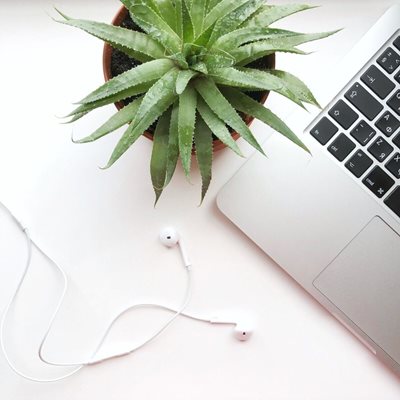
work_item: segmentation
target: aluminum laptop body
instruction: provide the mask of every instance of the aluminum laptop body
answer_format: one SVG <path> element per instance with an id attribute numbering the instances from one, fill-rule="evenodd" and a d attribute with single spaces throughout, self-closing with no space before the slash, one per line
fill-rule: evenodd
<path id="1" fill-rule="evenodd" d="M 325 107 L 322 113 L 309 114 L 300 109 L 287 121 L 312 152 L 312 157 L 279 135 L 274 133 L 263 145 L 268 158 L 256 153 L 222 189 L 217 199 L 219 209 L 332 314 L 345 325 L 378 357 L 399 374 L 400 367 L 400 153 L 397 162 L 395 157 L 400 151 L 400 64 L 400 48 L 395 47 L 400 41 L 400 6 L 391 7 L 362 39 L 335 71 L 336 81 L 325 82 L 316 95 Z"/>

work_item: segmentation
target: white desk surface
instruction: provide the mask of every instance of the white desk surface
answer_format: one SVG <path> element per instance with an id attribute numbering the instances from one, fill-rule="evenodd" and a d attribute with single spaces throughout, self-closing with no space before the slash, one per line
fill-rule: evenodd
<path id="1" fill-rule="evenodd" d="M 190 311 L 212 315 L 217 310 L 246 308 L 259 314 L 259 326 L 252 341 L 240 344 L 230 337 L 230 327 L 208 325 L 180 318 L 168 332 L 144 349 L 126 358 L 87 368 L 68 380 L 52 384 L 37 384 L 24 381 L 11 372 L 0 354 L 0 398 L 4 400 L 203 399 L 298 399 L 368 399 L 399 400 L 400 380 L 381 363 L 218 212 L 215 203 L 215 194 L 244 161 L 227 150 L 215 156 L 213 184 L 204 205 L 197 208 L 200 190 L 198 172 L 193 173 L 193 187 L 186 182 L 180 168 L 157 208 L 153 209 L 153 195 L 149 173 L 150 142 L 143 137 L 110 171 L 100 171 L 97 166 L 104 165 L 117 139 L 118 133 L 91 145 L 73 145 L 70 141 L 71 126 L 60 125 L 56 117 L 72 109 L 70 105 L 102 82 L 101 42 L 79 31 L 54 23 L 46 13 L 54 15 L 53 4 L 72 16 L 109 21 L 119 6 L 118 0 L 16 0 L 0 2 L 1 88 L 0 196 L 28 225 L 34 238 L 64 266 L 70 277 L 70 290 L 46 351 L 51 358 L 64 361 L 78 361 L 88 356 L 100 334 L 114 314 L 128 304 L 147 299 L 178 304 L 183 294 L 185 278 L 177 251 L 168 251 L 157 242 L 158 229 L 169 224 L 175 224 L 184 235 L 195 265 L 195 289 Z M 323 7 L 290 17 L 282 26 L 301 31 L 319 31 L 345 27 L 345 31 L 332 38 L 306 46 L 316 52 L 309 56 L 278 56 L 278 66 L 301 76 L 312 86 L 315 73 L 333 66 L 367 30 L 392 2 L 387 0 L 363 1 L 318 0 Z M 20 367 L 38 376 L 58 376 L 65 369 L 44 368 L 35 361 L 35 351 L 60 290 L 59 275 L 36 254 L 34 264 L 12 318 L 9 331 L 14 347 L 12 354 Z M 21 271 L 25 248 L 23 237 L 0 213 L 0 312 L 4 309 Z M 137 343 L 166 318 L 165 314 L 152 311 L 138 312 L 126 316 L 118 325 L 109 341 Z M 110 107 L 73 126 L 76 135 L 83 136 L 98 126 L 114 110 Z M 288 111 L 287 103 L 272 95 L 268 102 L 270 107 L 284 117 Z M 259 122 L 252 126 L 259 137 L 264 137 L 266 131 Z M 252 150 L 240 140 L 240 145 L 247 155 Z"/>

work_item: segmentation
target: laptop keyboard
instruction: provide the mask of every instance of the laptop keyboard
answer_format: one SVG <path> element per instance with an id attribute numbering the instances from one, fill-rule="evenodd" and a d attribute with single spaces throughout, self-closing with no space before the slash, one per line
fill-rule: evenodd
<path id="1" fill-rule="evenodd" d="M 310 130 L 310 134 L 336 158 L 355 178 L 360 179 L 363 185 L 379 200 L 395 214 L 400 218 L 400 43 L 400 35 L 389 41 L 353 81 L 349 83 L 348 87 L 331 108 L 320 117 Z"/>

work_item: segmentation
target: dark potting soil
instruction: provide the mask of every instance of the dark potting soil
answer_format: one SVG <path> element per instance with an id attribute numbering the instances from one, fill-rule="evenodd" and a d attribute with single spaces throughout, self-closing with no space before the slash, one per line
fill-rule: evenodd
<path id="1" fill-rule="evenodd" d="M 141 62 L 131 58 L 121 51 L 113 47 L 111 57 L 111 73 L 113 78 L 141 64 Z M 143 30 L 135 24 L 128 13 L 124 20 L 120 26 L 129 29 L 141 32 L 143 32 Z M 248 67 L 259 69 L 265 69 L 265 66 L 271 67 L 269 64 L 269 60 L 267 57 L 257 60 L 249 64 Z M 251 97 L 260 103 L 265 94 L 266 93 L 262 91 L 246 92 Z M 132 102 L 137 96 L 125 99 L 122 102 L 125 106 Z M 154 133 L 157 121 L 147 130 L 150 133 Z M 239 113 L 244 121 L 246 118 L 245 114 Z M 230 132 L 233 132 L 233 129 L 229 128 Z"/>

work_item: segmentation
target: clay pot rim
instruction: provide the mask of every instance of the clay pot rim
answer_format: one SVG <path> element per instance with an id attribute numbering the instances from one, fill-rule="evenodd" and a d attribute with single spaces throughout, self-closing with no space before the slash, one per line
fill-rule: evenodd
<path id="1" fill-rule="evenodd" d="M 112 46 L 105 42 L 103 53 L 103 70 L 105 81 L 112 79 L 111 66 L 111 58 L 113 49 Z M 116 26 L 120 26 L 123 21 L 127 15 L 128 11 L 125 6 L 121 6 L 111 23 Z M 218 151 L 226 147 L 226 145 L 218 139 L 213 140 L 213 152 Z M 269 61 L 268 62 L 270 69 L 274 69 L 276 60 L 275 53 L 264 58 Z M 254 116 L 246 115 L 245 120 L 246 125 L 250 126 L 254 120 Z M 269 96 L 269 91 L 265 91 L 263 96 L 261 100 L 260 99 L 260 104 L 264 104 Z M 241 136 L 235 131 L 231 133 L 233 140 L 238 140 Z M 153 140 L 153 136 L 150 132 L 145 131 L 143 135 L 148 139 Z M 121 101 L 114 104 L 119 111 L 124 105 Z"/>

